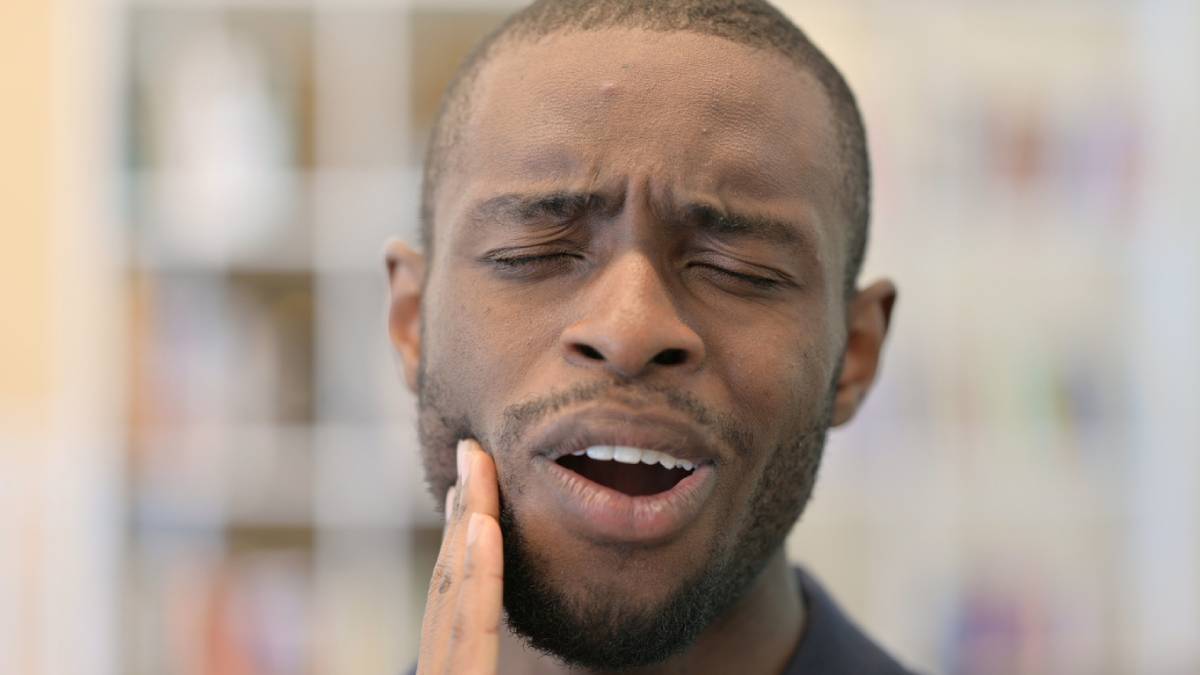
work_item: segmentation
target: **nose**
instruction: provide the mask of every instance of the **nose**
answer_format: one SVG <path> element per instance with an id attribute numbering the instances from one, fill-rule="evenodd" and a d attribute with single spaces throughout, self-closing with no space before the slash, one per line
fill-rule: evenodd
<path id="1" fill-rule="evenodd" d="M 704 344 L 700 337 L 681 317 L 662 278 L 648 259 L 639 253 L 628 253 L 613 261 L 581 299 L 582 312 L 579 319 L 564 330 L 561 337 L 564 356 L 572 365 L 603 369 L 623 379 L 636 378 L 655 370 L 679 372 L 696 370 L 704 361 Z"/>

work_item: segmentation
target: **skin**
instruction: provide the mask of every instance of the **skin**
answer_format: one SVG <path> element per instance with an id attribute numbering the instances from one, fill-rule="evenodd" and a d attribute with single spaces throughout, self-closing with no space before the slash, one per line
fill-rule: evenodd
<path id="1" fill-rule="evenodd" d="M 885 280 L 845 293 L 846 226 L 836 197 L 839 161 L 829 104 L 815 79 L 782 57 L 705 35 L 611 29 L 554 35 L 534 43 L 507 44 L 482 71 L 472 93 L 471 114 L 439 193 L 432 260 L 399 243 L 389 244 L 390 333 L 411 388 L 436 375 L 441 424 L 423 438 L 426 468 L 435 491 L 451 490 L 446 536 L 431 587 L 419 662 L 422 673 L 578 672 L 523 647 L 502 625 L 501 498 L 514 511 L 530 544 L 545 554 L 543 574 L 579 602 L 593 602 L 585 587 L 642 608 L 654 608 L 710 559 L 705 552 L 729 549 L 753 524 L 747 509 L 775 451 L 825 418 L 837 426 L 851 420 L 874 381 L 897 291 Z M 578 385 L 599 382 L 679 389 L 753 432 L 742 449 L 722 446 L 715 490 L 697 520 L 672 541 L 631 551 L 591 542 L 561 527 L 532 476 L 528 455 L 500 438 L 506 408 Z M 683 651 L 642 673 L 779 672 L 803 633 L 803 608 L 779 545 L 742 598 Z M 518 217 L 508 209 L 479 210 L 500 195 L 590 194 L 586 207 Z M 712 227 L 697 206 L 779 225 L 752 236 Z M 477 439 L 456 450 L 456 433 Z"/>

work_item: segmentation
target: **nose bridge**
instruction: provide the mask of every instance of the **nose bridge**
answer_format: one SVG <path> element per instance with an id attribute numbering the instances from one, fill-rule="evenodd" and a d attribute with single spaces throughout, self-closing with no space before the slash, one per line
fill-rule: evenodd
<path id="1" fill-rule="evenodd" d="M 564 331 L 562 341 L 566 360 L 581 366 L 603 368 L 622 377 L 634 377 L 654 368 L 682 370 L 698 367 L 703 360 L 704 348 L 700 338 L 679 313 L 667 280 L 645 252 L 635 247 L 619 253 L 594 280 L 582 302 L 578 320 Z"/>
<path id="2" fill-rule="evenodd" d="M 655 311 L 664 312 L 660 319 L 669 315 L 679 321 L 678 315 L 664 276 L 657 267 L 651 254 L 662 246 L 656 239 L 659 228 L 654 207 L 656 191 L 653 183 L 654 174 L 648 173 L 644 176 L 627 178 L 623 208 L 614 225 L 618 250 L 596 285 L 600 296 L 595 300 L 607 304 L 617 318 L 623 317 L 627 320 L 653 320 Z"/>
<path id="3" fill-rule="evenodd" d="M 597 281 L 591 299 L 594 305 L 598 320 L 631 323 L 653 323 L 657 317 L 660 323 L 670 318 L 680 320 L 664 279 L 646 254 L 636 250 L 622 253 L 614 260 Z"/>

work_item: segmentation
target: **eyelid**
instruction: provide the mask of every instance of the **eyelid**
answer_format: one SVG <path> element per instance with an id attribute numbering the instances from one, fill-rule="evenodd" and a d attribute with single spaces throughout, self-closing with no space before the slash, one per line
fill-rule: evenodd
<path id="1" fill-rule="evenodd" d="M 560 245 L 540 245 L 505 247 L 488 251 L 478 257 L 481 262 L 494 262 L 506 260 L 527 259 L 532 259 L 544 257 L 565 256 L 582 257 L 581 251 L 570 248 L 565 248 Z"/>
<path id="2" fill-rule="evenodd" d="M 743 273 L 722 266 L 705 263 L 695 263 L 695 265 L 706 269 L 708 273 L 714 273 L 729 278 L 740 284 L 747 284 L 763 291 L 770 291 L 777 290 L 785 286 L 785 282 L 768 277 Z"/>
<path id="3" fill-rule="evenodd" d="M 530 281 L 568 274 L 577 269 L 584 256 L 575 251 L 559 249 L 543 249 L 539 251 L 533 247 L 514 247 L 487 252 L 478 258 L 480 263 L 489 267 L 496 276 L 516 281 Z"/>
<path id="4" fill-rule="evenodd" d="M 735 277 L 739 277 L 748 282 L 753 282 L 757 280 L 767 281 L 777 286 L 786 287 L 793 287 L 798 284 L 793 277 L 787 273 L 768 267 L 733 259 L 726 256 L 704 255 L 688 263 L 712 268 Z"/>
<path id="5" fill-rule="evenodd" d="M 490 262 L 503 265 L 518 266 L 532 263 L 540 261 L 549 261 L 562 258 L 580 258 L 577 254 L 562 252 L 556 252 L 554 253 L 537 254 L 502 256 L 495 256 L 488 258 Z"/>

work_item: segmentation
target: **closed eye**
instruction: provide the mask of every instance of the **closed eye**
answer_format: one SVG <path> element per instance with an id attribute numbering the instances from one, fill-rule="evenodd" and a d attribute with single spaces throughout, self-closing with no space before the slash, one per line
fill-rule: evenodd
<path id="1" fill-rule="evenodd" d="M 504 252 L 496 252 L 484 256 L 481 260 L 491 266 L 501 275 L 516 278 L 532 278 L 551 275 L 570 271 L 577 262 L 584 258 L 579 254 L 566 252 L 553 252 L 534 254 L 515 254 Z"/>
<path id="2" fill-rule="evenodd" d="M 521 256 L 499 257 L 495 257 L 488 259 L 493 263 L 499 266 L 516 267 L 520 267 L 537 264 L 541 264 L 554 261 L 561 261 L 565 259 L 574 259 L 580 257 L 574 254 L 562 253 L 553 253 L 551 254 L 545 254 Z"/>
<path id="3" fill-rule="evenodd" d="M 778 289 L 784 285 L 783 281 L 762 276 L 740 272 L 720 266 L 707 263 L 692 263 L 692 267 L 702 268 L 704 274 L 712 276 L 718 281 L 731 282 L 752 287 L 758 290 L 769 291 Z"/>

